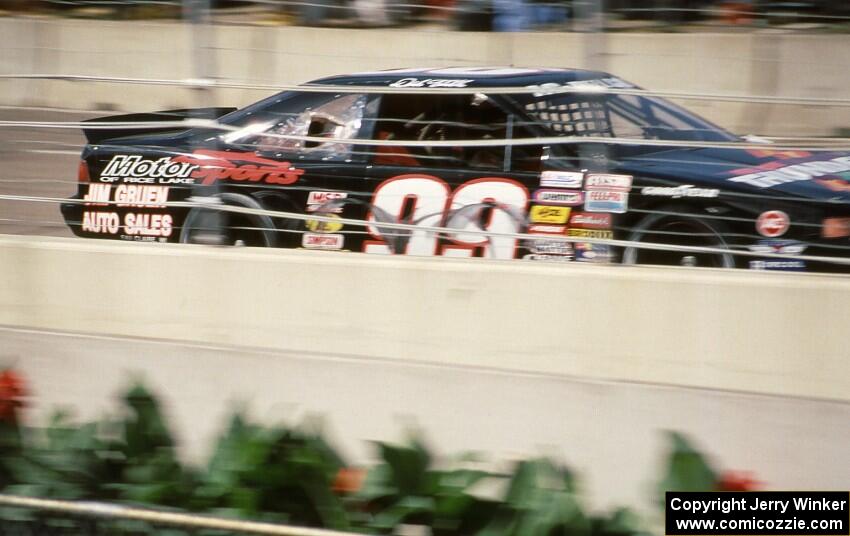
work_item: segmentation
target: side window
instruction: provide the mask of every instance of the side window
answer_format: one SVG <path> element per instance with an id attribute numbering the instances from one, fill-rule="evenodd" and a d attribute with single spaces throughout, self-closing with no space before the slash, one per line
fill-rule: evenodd
<path id="1" fill-rule="evenodd" d="M 458 140 L 500 140 L 513 137 L 529 137 L 520 124 L 484 94 L 468 95 L 409 95 L 391 94 L 383 96 L 374 131 L 374 139 L 442 143 Z M 445 144 L 429 146 L 379 146 L 375 148 L 373 162 L 377 165 L 420 167 L 446 167 L 509 171 L 516 168 L 522 160 L 529 160 L 537 167 L 540 162 L 540 147 L 513 146 L 506 149 L 505 144 L 473 146 L 461 146 Z M 528 166 L 524 161 L 521 167 Z"/>
<path id="2" fill-rule="evenodd" d="M 270 121 L 245 127 L 245 133 L 240 136 L 238 132 L 225 137 L 225 141 L 238 144 L 261 153 L 293 159 L 301 159 L 337 161 L 350 161 L 354 155 L 354 144 L 336 140 L 343 139 L 355 139 L 369 136 L 372 132 L 364 132 L 364 126 L 370 122 L 364 122 L 364 116 L 368 114 L 369 102 L 368 96 L 363 94 L 329 94 L 325 100 L 295 112 L 279 114 L 276 122 Z M 293 137 L 328 138 L 327 142 L 293 139 Z M 378 99 L 371 99 L 376 103 Z"/>

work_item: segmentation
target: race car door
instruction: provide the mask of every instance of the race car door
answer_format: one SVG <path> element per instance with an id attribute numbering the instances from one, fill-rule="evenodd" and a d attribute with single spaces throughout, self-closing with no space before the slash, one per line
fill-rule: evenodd
<path id="1" fill-rule="evenodd" d="M 485 95 L 389 94 L 382 97 L 373 133 L 373 140 L 397 144 L 372 146 L 366 182 L 371 193 L 367 217 L 372 223 L 360 250 L 371 253 L 511 259 L 519 255 L 521 246 L 516 237 L 504 236 L 525 231 L 530 189 L 538 179 L 542 147 L 506 146 L 503 139 L 522 135 L 523 126 L 516 124 L 516 116 L 509 114 Z M 410 225 L 407 229 L 390 228 L 378 224 L 390 222 Z M 450 232 L 436 232 L 433 227 L 451 228 Z"/>

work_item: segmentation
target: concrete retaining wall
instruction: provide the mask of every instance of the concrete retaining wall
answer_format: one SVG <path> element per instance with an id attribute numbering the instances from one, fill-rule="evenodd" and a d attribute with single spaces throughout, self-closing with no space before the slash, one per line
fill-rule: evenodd
<path id="1" fill-rule="evenodd" d="M 355 463 L 369 459 L 369 439 L 397 440 L 410 425 L 420 425 L 441 454 L 480 449 L 496 460 L 542 453 L 557 456 L 576 468 L 594 509 L 626 504 L 651 513 L 664 445 L 660 432 L 666 428 L 687 432 L 724 469 L 750 470 L 771 489 L 842 489 L 850 479 L 850 353 L 845 337 L 850 281 L 847 277 L 791 275 L 698 269 L 543 265 L 533 263 L 387 257 L 358 254 L 114 243 L 71 239 L 0 236 L 0 326 L 0 360 L 22 370 L 33 388 L 32 418 L 43 419 L 58 406 L 72 407 L 82 419 L 114 411 L 115 398 L 134 374 L 140 374 L 163 396 L 187 458 L 203 461 L 234 402 L 247 402 L 255 417 L 265 422 L 296 421 L 311 413 L 323 416 L 332 438 Z"/>
<path id="2" fill-rule="evenodd" d="M 716 270 L 546 264 L 368 256 L 344 253 L 139 245 L 80 240 L 3 236 L 0 242 L 0 324 L 5 325 L 266 348 L 278 350 L 570 376 L 850 401 L 850 350 L 843 336 L 850 296 L 850 279 L 839 276 L 785 275 Z"/>
<path id="3" fill-rule="evenodd" d="M 316 28 L 222 26 L 215 28 L 214 51 L 216 70 L 221 78 L 248 83 L 300 83 L 323 76 L 357 71 L 404 67 L 503 65 L 554 67 L 586 67 L 586 35 L 573 33 L 484 33 L 396 29 L 370 30 Z M 610 34 L 604 39 L 606 52 L 600 59 L 607 70 L 650 89 L 661 90 L 812 97 L 845 97 L 850 67 L 850 36 L 765 33 Z M 187 27 L 177 23 L 118 22 L 60 19 L 0 18 L 0 73 L 59 73 L 141 78 L 182 79 L 195 77 L 191 35 Z M 0 104 L 46 106 L 79 109 L 114 109 L 138 111 L 191 106 L 196 101 L 190 90 L 168 87 L 153 87 L 49 81 L 0 81 Z M 780 135 L 825 135 L 850 125 L 850 109 L 692 102 L 687 106 L 735 132 Z M 218 90 L 215 96 L 218 105 L 245 105 L 269 93 L 264 91 Z"/>

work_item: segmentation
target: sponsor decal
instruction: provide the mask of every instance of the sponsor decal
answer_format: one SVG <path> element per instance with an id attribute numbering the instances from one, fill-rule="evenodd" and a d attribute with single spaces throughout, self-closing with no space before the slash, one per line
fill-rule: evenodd
<path id="1" fill-rule="evenodd" d="M 117 234 L 120 228 L 120 218 L 117 213 L 111 212 L 95 212 L 83 211 L 81 231 L 102 234 Z"/>
<path id="2" fill-rule="evenodd" d="M 527 254 L 523 256 L 524 260 L 538 261 L 551 262 L 572 262 L 572 256 L 566 255 L 540 254 Z"/>
<path id="3" fill-rule="evenodd" d="M 580 172 L 552 171 L 542 171 L 540 178 L 540 186 L 554 188 L 581 188 L 584 178 L 584 174 Z"/>
<path id="4" fill-rule="evenodd" d="M 571 209 L 566 207 L 541 205 L 537 205 L 532 207 L 529 213 L 530 222 L 541 223 L 564 224 L 567 222 Z"/>
<path id="5" fill-rule="evenodd" d="M 173 231 L 173 220 L 170 214 L 157 214 L 145 213 L 141 214 L 126 213 L 123 220 L 123 234 L 132 237 L 138 236 L 151 237 L 169 237 Z M 115 235 L 122 231 L 122 220 L 116 212 L 94 212 L 84 211 L 83 214 L 81 230 L 85 232 Z"/>
<path id="6" fill-rule="evenodd" d="M 612 226 L 612 214 L 598 213 L 574 212 L 570 218 L 569 222 L 569 226 L 572 227 L 590 229 L 610 229 Z"/>
<path id="7" fill-rule="evenodd" d="M 403 78 L 389 84 L 390 87 L 401 88 L 463 88 L 473 81 L 472 79 L 433 79 Z"/>
<path id="8" fill-rule="evenodd" d="M 792 159 L 809 157 L 812 153 L 804 151 L 781 150 L 763 149 L 748 149 L 748 153 L 759 158 L 775 158 Z"/>
<path id="9" fill-rule="evenodd" d="M 324 234 L 304 233 L 302 237 L 302 246 L 305 248 L 318 249 L 337 250 L 343 248 L 344 238 L 342 234 Z"/>
<path id="10" fill-rule="evenodd" d="M 163 186 L 133 185 L 121 184 L 116 186 L 114 199 L 119 207 L 136 207 L 140 206 L 153 207 L 163 207 L 167 201 L 169 193 L 169 186 Z"/>
<path id="11" fill-rule="evenodd" d="M 585 189 L 590 190 L 604 190 L 627 191 L 631 190 L 632 182 L 632 176 L 626 175 L 604 174 L 588 174 L 585 180 Z"/>
<path id="12" fill-rule="evenodd" d="M 775 270 L 798 271 L 805 270 L 806 266 L 805 262 L 800 260 L 774 260 L 753 260 L 749 262 L 749 268 L 755 270 Z"/>
<path id="13" fill-rule="evenodd" d="M 584 194 L 580 191 L 558 190 L 537 190 L 534 194 L 534 200 L 538 202 L 554 205 L 577 206 L 583 204 L 584 200 Z"/>
<path id="14" fill-rule="evenodd" d="M 102 184 L 92 183 L 88 185 L 88 191 L 83 197 L 86 206 L 98 206 L 107 205 L 111 198 L 111 185 L 107 184 Z"/>
<path id="15" fill-rule="evenodd" d="M 790 218 L 785 212 L 777 210 L 770 210 L 762 213 L 757 219 L 755 225 L 757 232 L 761 235 L 768 238 L 775 238 L 783 235 L 790 228 Z"/>
<path id="16" fill-rule="evenodd" d="M 838 238 L 850 236 L 850 218 L 845 218 L 838 217 L 834 218 L 827 218 L 822 221 L 822 236 L 825 238 Z"/>
<path id="17" fill-rule="evenodd" d="M 800 255 L 807 249 L 807 244 L 798 241 L 790 240 L 761 240 L 747 247 L 751 252 L 773 254 Z"/>
<path id="18" fill-rule="evenodd" d="M 270 184 L 293 184 L 303 174 L 304 170 L 293 168 L 289 162 L 283 162 L 262 158 L 251 153 L 199 150 L 189 155 L 183 155 L 176 157 L 163 157 L 156 160 L 145 159 L 138 155 L 115 155 L 98 178 L 102 182 L 117 182 L 147 184 L 195 184 L 199 181 L 205 186 L 220 180 L 263 182 Z"/>
<path id="19" fill-rule="evenodd" d="M 622 191 L 600 190 L 593 190 L 586 192 L 585 211 L 590 212 L 624 213 L 627 211 L 628 199 L 628 193 Z"/>
<path id="20" fill-rule="evenodd" d="M 115 187 L 114 194 L 114 200 L 119 207 L 143 207 L 162 208 L 168 200 L 169 186 L 151 185 L 120 184 Z M 112 185 L 92 183 L 88 188 L 88 192 L 83 197 L 86 205 L 105 205 L 112 201 Z"/>
<path id="21" fill-rule="evenodd" d="M 603 89 L 610 88 L 636 88 L 630 83 L 620 79 L 612 77 L 599 79 L 573 81 L 562 84 L 554 83 L 546 83 L 538 85 L 525 86 L 531 89 L 539 89 L 540 91 L 534 93 L 535 96 L 539 96 L 559 93 L 558 88 L 574 88 Z"/>
<path id="22" fill-rule="evenodd" d="M 575 260 L 581 262 L 590 262 L 603 263 L 610 262 L 612 258 L 612 255 L 610 246 L 601 244 L 585 243 L 575 243 Z"/>
<path id="23" fill-rule="evenodd" d="M 733 173 L 740 174 L 727 179 L 732 182 L 747 184 L 759 188 L 767 188 L 788 183 L 810 180 L 817 177 L 850 171 L 850 156 L 842 156 L 830 160 L 801 163 L 783 166 L 782 162 L 771 162 L 754 167 L 735 170 Z"/>
<path id="24" fill-rule="evenodd" d="M 573 248 L 571 243 L 563 239 L 541 239 L 539 240 L 529 240 L 529 250 L 535 253 L 565 255 L 573 255 Z"/>
<path id="25" fill-rule="evenodd" d="M 520 238 L 497 236 L 495 234 L 519 234 L 525 226 L 523 221 L 529 201 L 529 192 L 525 185 L 512 179 L 487 177 L 469 181 L 460 185 L 452 192 L 444 180 L 425 174 L 404 174 L 386 179 L 375 188 L 367 218 L 370 223 L 366 229 L 374 240 L 363 241 L 363 251 L 369 253 L 391 253 L 427 256 L 438 255 L 515 259 Z M 427 231 L 410 233 L 388 232 L 379 224 L 388 218 L 392 221 L 408 221 L 423 226 L 432 226 L 444 221 L 446 226 L 455 230 L 446 236 Z M 464 232 L 479 229 L 495 233 L 490 237 Z M 409 235 L 409 239 L 400 239 L 399 234 Z M 411 199 L 411 203 L 399 202 L 406 198 Z M 480 217 L 486 209 L 484 220 Z"/>
<path id="26" fill-rule="evenodd" d="M 531 234 L 565 234 L 567 227 L 564 225 L 551 225 L 537 224 L 533 224 L 528 227 L 528 232 Z"/>
<path id="27" fill-rule="evenodd" d="M 323 233 L 334 233 L 340 231 L 343 227 L 342 223 L 335 221 L 306 220 L 306 228 L 312 232 Z M 338 218 L 338 216 L 330 215 L 327 217 Z"/>
<path id="28" fill-rule="evenodd" d="M 167 214 L 157 214 L 143 213 L 139 214 L 129 213 L 124 216 L 124 231 L 126 235 L 131 236 L 160 237 L 167 237 L 172 234 L 173 226 L 172 216 Z"/>
<path id="29" fill-rule="evenodd" d="M 844 179 L 834 178 L 829 179 L 815 179 L 816 183 L 829 189 L 836 192 L 850 192 L 850 181 Z"/>
<path id="30" fill-rule="evenodd" d="M 613 231 L 609 230 L 583 229 L 576 229 L 570 228 L 567 234 L 570 237 L 575 237 L 599 239 L 613 239 Z"/>
<path id="31" fill-rule="evenodd" d="M 720 190 L 716 189 L 697 188 L 692 185 L 682 185 L 674 187 L 645 187 L 641 190 L 641 194 L 647 196 L 659 196 L 670 197 L 676 199 L 686 197 L 714 198 L 719 196 Z"/>
<path id="32" fill-rule="evenodd" d="M 305 171 L 292 167 L 292 163 L 285 161 L 276 161 L 257 156 L 253 153 L 202 150 L 198 150 L 190 155 L 184 155 L 174 158 L 174 162 L 180 162 L 192 164 L 195 168 L 191 173 L 191 177 L 199 181 L 203 185 L 209 185 L 221 180 L 227 180 L 251 182 L 263 182 L 269 184 L 287 185 L 295 183 Z"/>
<path id="33" fill-rule="evenodd" d="M 321 204 L 340 199 L 345 199 L 348 197 L 348 193 L 344 192 L 328 191 L 312 191 L 308 193 L 307 204 Z"/>
<path id="34" fill-rule="evenodd" d="M 343 207 L 329 204 L 315 204 L 306 206 L 306 212 L 320 213 L 325 214 L 341 214 L 343 211 Z"/>
<path id="35" fill-rule="evenodd" d="M 621 89 L 634 88 L 635 86 L 624 80 L 614 77 L 606 77 L 606 78 L 587 80 L 580 80 L 567 83 L 563 86 L 577 88 L 575 87 L 584 88 L 596 87 L 603 88 L 619 88 Z"/>
<path id="36" fill-rule="evenodd" d="M 99 178 L 100 182 L 117 182 L 155 184 L 191 184 L 195 182 L 189 175 L 198 169 L 198 165 L 168 157 L 163 157 L 156 160 L 145 159 L 138 155 L 115 155 L 104 169 Z"/>
<path id="37" fill-rule="evenodd" d="M 343 212 L 343 206 L 338 206 L 332 202 L 339 200 L 348 198 L 348 194 L 345 192 L 321 191 L 311 191 L 308 195 L 306 208 L 307 212 L 313 212 L 334 213 L 338 214 Z"/>

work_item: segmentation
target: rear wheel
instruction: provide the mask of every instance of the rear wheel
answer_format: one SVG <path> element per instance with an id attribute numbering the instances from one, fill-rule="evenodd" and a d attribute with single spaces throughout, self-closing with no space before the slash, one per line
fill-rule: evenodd
<path id="1" fill-rule="evenodd" d="M 669 209 L 662 213 L 651 214 L 639 222 L 629 237 L 629 241 L 661 244 L 677 246 L 696 246 L 723 249 L 731 249 L 727 240 L 728 233 L 722 223 L 702 218 L 681 215 L 682 207 Z M 725 268 L 735 268 L 735 255 L 725 253 L 656 250 L 638 247 L 628 247 L 623 249 L 622 264 L 674 265 Z"/>
<path id="2" fill-rule="evenodd" d="M 254 247 L 275 247 L 277 232 L 273 221 L 268 215 L 242 214 L 202 207 L 197 207 L 190 210 L 182 226 L 180 238 L 181 243 L 225 245 L 236 245 Z M 264 207 L 254 199 L 244 194 L 222 193 L 215 196 L 227 205 L 263 210 Z"/>

